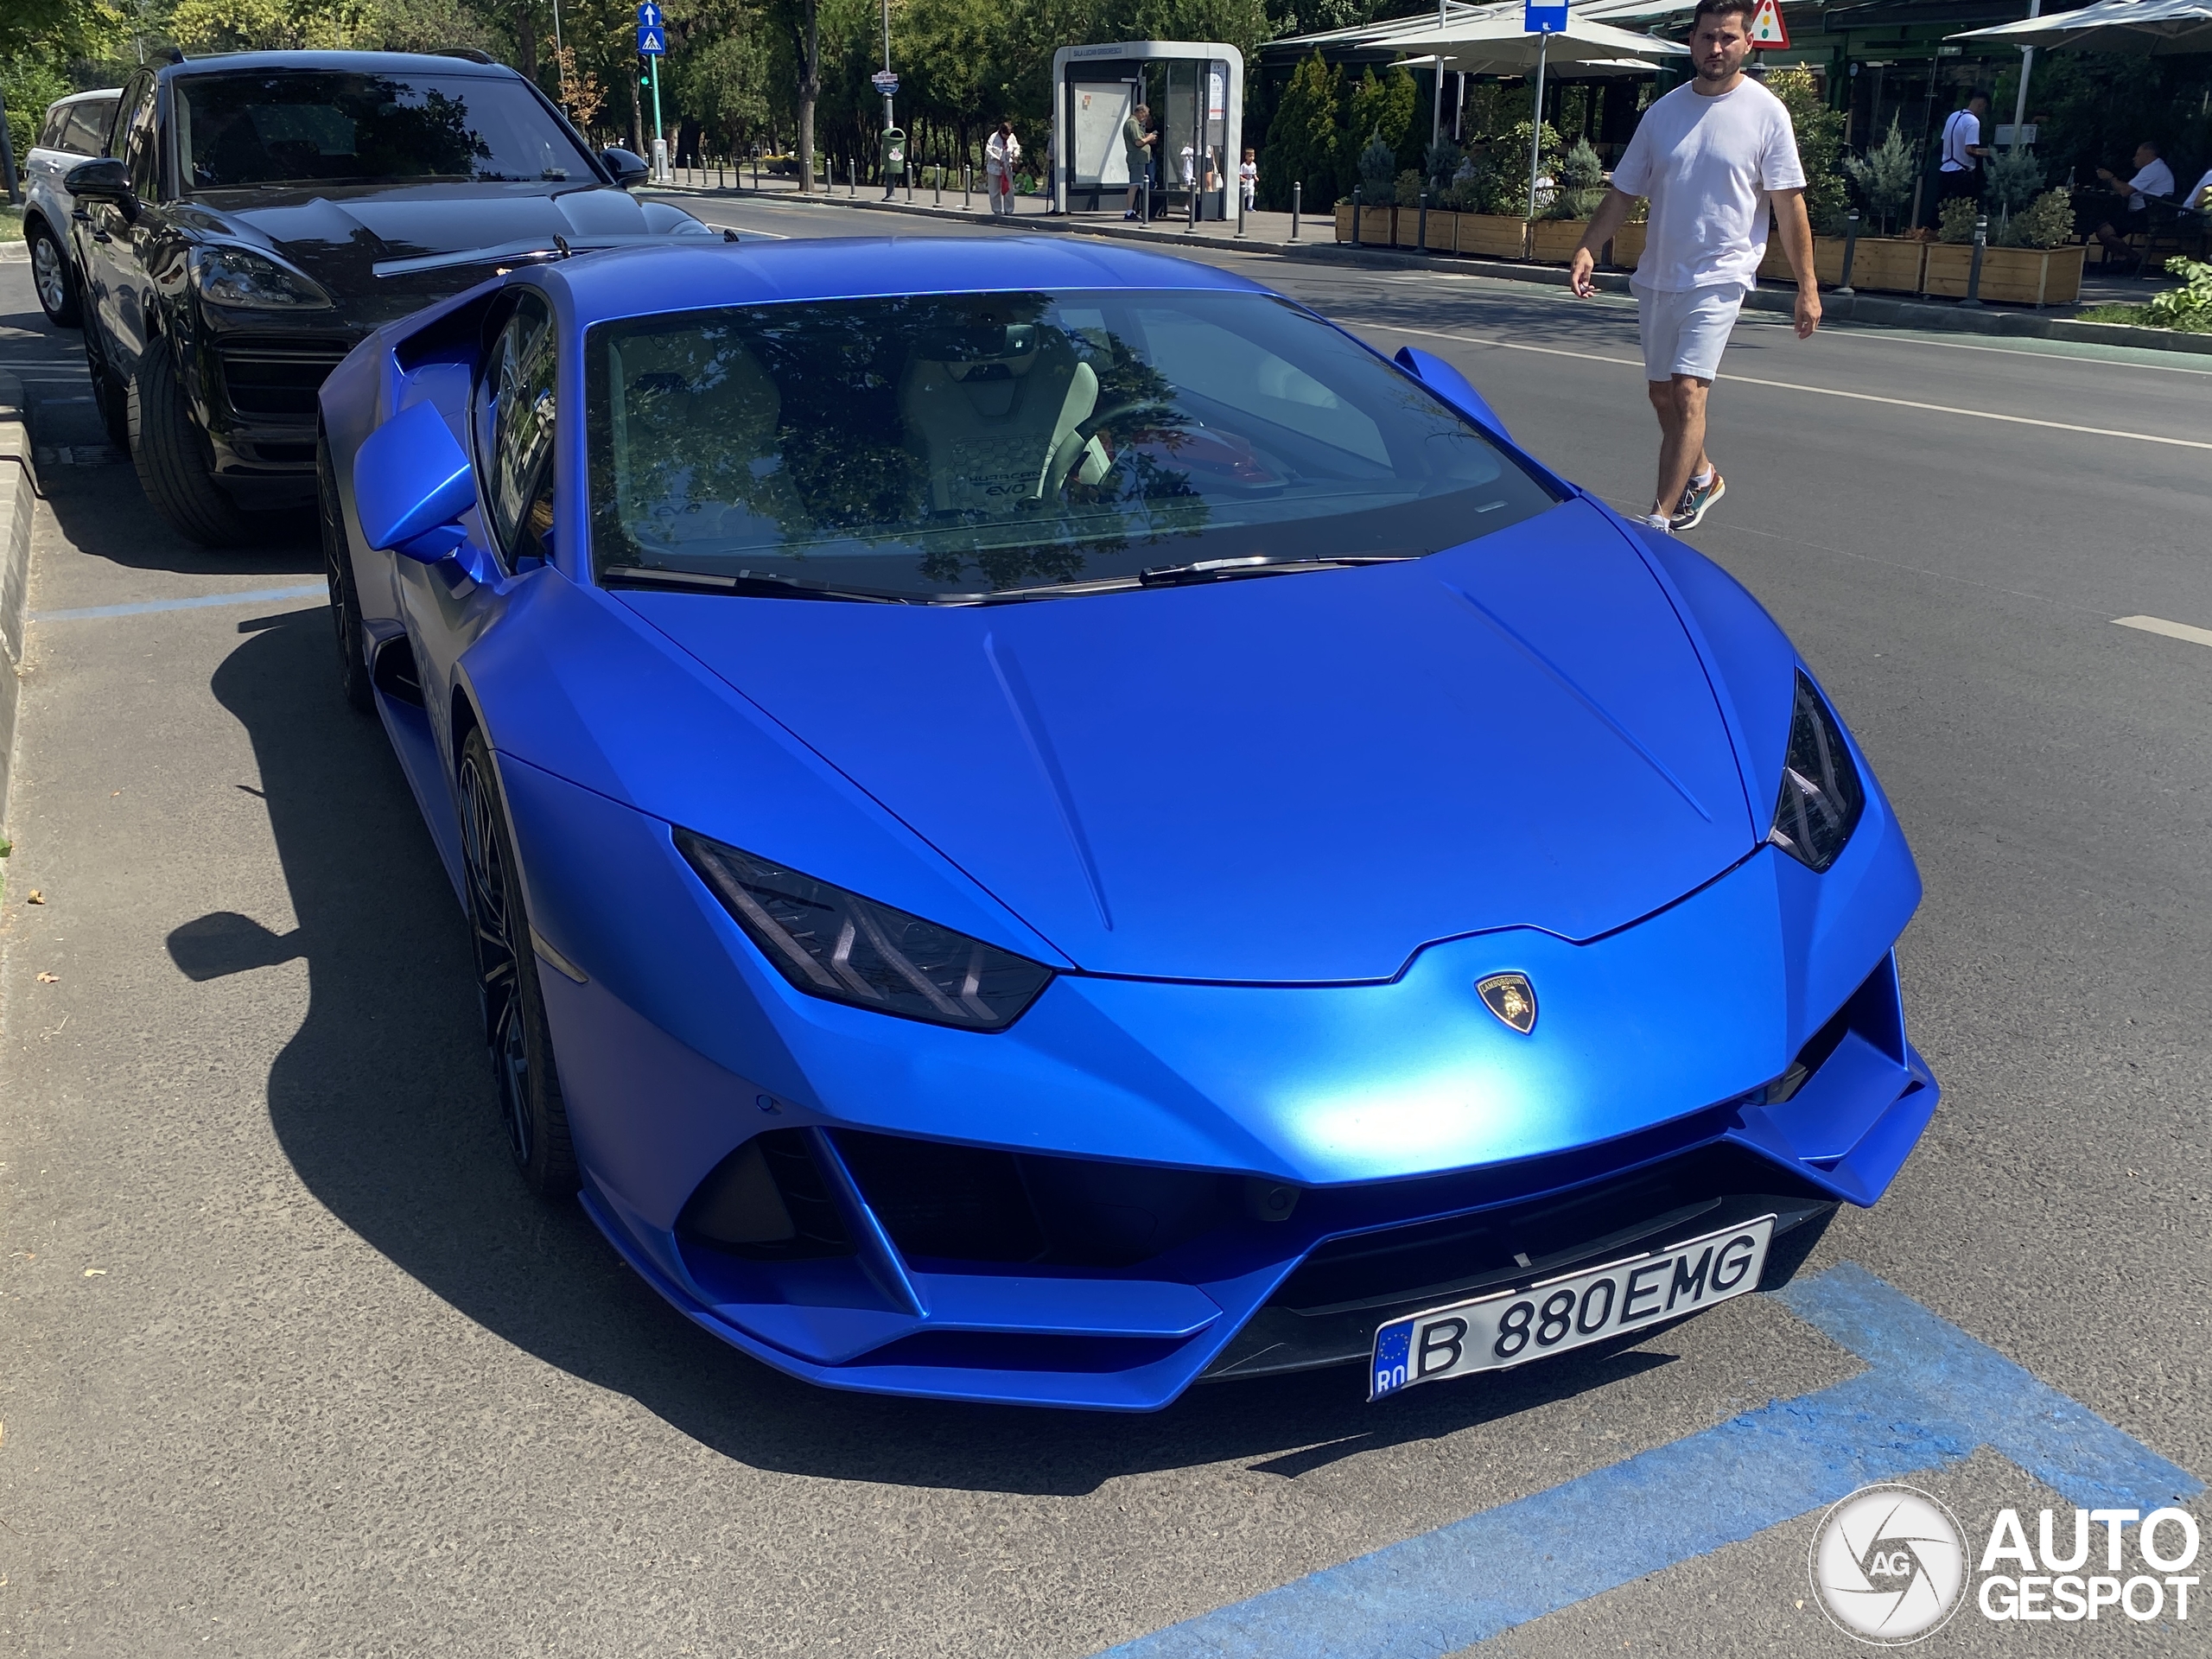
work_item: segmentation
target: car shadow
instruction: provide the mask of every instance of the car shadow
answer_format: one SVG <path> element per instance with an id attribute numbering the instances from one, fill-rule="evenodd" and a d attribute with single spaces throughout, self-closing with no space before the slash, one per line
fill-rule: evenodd
<path id="1" fill-rule="evenodd" d="M 690 1325 L 628 1270 L 575 1203 L 547 1204 L 528 1194 L 509 1165 L 477 1020 L 467 929 L 405 781 L 378 726 L 347 709 L 336 689 L 327 609 L 256 622 L 213 677 L 213 693 L 251 735 L 297 928 L 281 937 L 251 918 L 220 912 L 181 925 L 168 941 L 179 970 L 195 982 L 304 957 L 311 986 L 308 1016 L 271 1067 L 268 1104 L 278 1141 L 308 1190 L 372 1247 L 465 1315 L 544 1362 L 632 1399 L 713 1452 L 763 1470 L 918 1487 L 1077 1497 L 1120 1475 L 1237 1459 L 1289 1479 L 1363 1452 L 1438 1438 L 1619 1381 L 1670 1361 L 1662 1352 L 1592 1350 L 1470 1385 L 1428 1389 L 1369 1408 L 1357 1369 L 1196 1388 L 1168 1410 L 1146 1417 L 1053 1412 L 882 1398 L 812 1388 L 758 1363 Z"/>

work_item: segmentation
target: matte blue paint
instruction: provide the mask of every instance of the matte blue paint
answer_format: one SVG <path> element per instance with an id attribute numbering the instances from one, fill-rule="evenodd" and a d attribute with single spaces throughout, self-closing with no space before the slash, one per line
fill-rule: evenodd
<path id="1" fill-rule="evenodd" d="M 384 721 L 451 876 L 459 874 L 454 758 L 468 723 L 488 733 L 535 929 L 586 976 L 540 976 L 590 1213 L 627 1262 L 690 1319 L 764 1362 L 832 1388 L 1124 1410 L 1163 1408 L 1223 1352 L 1308 1253 L 1332 1239 L 1564 1193 L 1678 1156 L 1739 1147 L 1773 1165 L 1774 1191 L 1871 1205 L 1896 1175 L 1940 1096 L 1905 1039 L 1889 953 L 1920 894 L 1905 840 L 1872 778 L 1859 830 L 1821 876 L 1764 846 L 1798 663 L 1787 640 L 1742 590 L 1688 550 L 1655 544 L 1567 485 L 1549 512 L 1408 563 L 986 608 L 864 606 L 596 588 L 590 577 L 580 356 L 594 322 L 652 311 L 978 287 L 972 243 L 897 239 L 618 250 L 519 270 L 369 336 L 321 393 L 368 648 L 405 635 L 424 701 L 378 695 Z M 1294 1183 L 1301 1195 L 1289 1220 L 1262 1222 L 1231 1203 L 1197 1236 L 1123 1268 L 911 1262 L 841 1160 L 839 1129 Z M 672 826 L 708 835 L 1046 964 L 1057 976 L 1012 1028 L 989 1034 L 910 1022 L 803 995 L 769 964 L 674 848 Z M 488 553 L 462 448 L 476 344 L 503 287 L 543 292 L 561 338 L 552 563 L 509 573 Z M 753 1261 L 680 1239 L 677 1217 L 720 1160 L 769 1127 L 805 1132 L 859 1250 L 845 1258 Z M 1038 239 L 994 249 L 985 287 L 1259 289 L 1241 278 L 1143 251 Z M 1758 1105 L 1759 1090 L 1848 999 L 1850 1036 L 1791 1103 Z M 1503 969 L 1529 974 L 1545 1014 L 1532 1036 L 1508 1032 L 1481 1007 L 1473 982 Z M 373 549 L 443 524 L 461 545 L 432 565 Z M 1480 394 L 1419 357 L 1413 370 L 1479 420 Z"/>
<path id="2" fill-rule="evenodd" d="M 2079 1506 L 2152 1509 L 2195 1497 L 2203 1483 L 1853 1263 L 1847 1263 L 1777 1293 L 1791 1311 L 1868 1363 L 1867 1371 L 1827 1389 L 1740 1415 L 1714 1427 L 1107 1651 L 1111 1659 L 1431 1659 L 1815 1511 L 1863 1486 L 1955 1465 L 1986 1444 Z"/>
<path id="3" fill-rule="evenodd" d="M 1435 354 L 1410 346 L 1400 349 L 1393 359 L 1438 394 L 1497 436 L 1510 443 L 1511 438 L 1505 424 L 1463 372 Z"/>
<path id="4" fill-rule="evenodd" d="M 326 583 L 306 585 L 172 599 L 29 613 L 27 620 L 36 623 L 91 620 L 200 608 L 273 602 L 308 597 L 327 598 Z"/>

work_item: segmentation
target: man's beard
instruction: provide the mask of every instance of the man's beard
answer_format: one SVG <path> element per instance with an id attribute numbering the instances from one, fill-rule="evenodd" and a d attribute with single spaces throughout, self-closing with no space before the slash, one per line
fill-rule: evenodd
<path id="1" fill-rule="evenodd" d="M 1699 78 L 1709 81 L 1726 80 L 1735 70 L 1723 59 L 1707 60 L 1701 59 L 1696 62 L 1696 73 Z"/>

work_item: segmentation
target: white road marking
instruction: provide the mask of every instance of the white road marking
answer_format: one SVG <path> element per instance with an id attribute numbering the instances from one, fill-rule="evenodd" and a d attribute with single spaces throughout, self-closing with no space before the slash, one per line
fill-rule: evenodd
<path id="1" fill-rule="evenodd" d="M 1802 392 L 1988 421 L 2202 450 L 2212 451 L 2212 442 L 2076 424 L 1777 380 L 1727 372 L 1719 378 L 1723 381 Z M 1382 332 L 1447 340 L 1495 347 L 1641 368 L 1642 360 L 1484 337 L 1415 328 L 1380 321 L 1367 321 L 1361 325 Z"/>
<path id="2" fill-rule="evenodd" d="M 2199 645 L 2212 647 L 2212 630 L 2144 615 L 2113 618 L 2114 624 Z"/>

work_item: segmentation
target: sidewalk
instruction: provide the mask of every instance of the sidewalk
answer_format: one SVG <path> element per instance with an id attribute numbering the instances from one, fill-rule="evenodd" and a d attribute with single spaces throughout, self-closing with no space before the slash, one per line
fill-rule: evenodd
<path id="1" fill-rule="evenodd" d="M 1496 280 L 1564 287 L 1568 276 L 1564 266 L 1353 246 L 1335 242 L 1332 213 L 1302 214 L 1294 240 L 1289 213 L 1255 212 L 1238 222 L 1163 220 L 1147 226 L 1123 220 L 1116 214 L 1053 215 L 1041 196 L 1018 197 L 1013 226 L 1036 232 L 1084 235 L 1174 247 L 1187 246 L 1408 270 L 1428 270 Z M 1827 320 L 1884 327 L 2034 338 L 2212 355 L 2212 336 L 2117 324 L 2081 321 L 2056 308 L 2042 311 L 1992 304 L 1972 309 L 1948 302 L 1828 290 L 1822 296 Z M 680 170 L 677 183 L 653 188 L 666 194 L 774 200 L 782 205 L 882 213 L 966 223 L 1010 223 L 988 214 L 978 188 L 963 211 L 958 188 L 939 192 L 923 183 L 886 201 L 879 186 L 853 193 L 842 187 L 802 196 L 794 180 L 763 177 L 760 188 L 686 184 Z M 2139 304 L 2158 290 L 2150 282 L 2093 280 L 2084 283 L 2083 306 L 2120 299 Z M 1747 308 L 1789 314 L 1794 307 L 1794 289 L 1783 287 L 1758 289 L 1745 298 Z M 1592 280 L 1603 290 L 1626 293 L 1630 279 L 1624 272 L 1600 270 Z"/>

